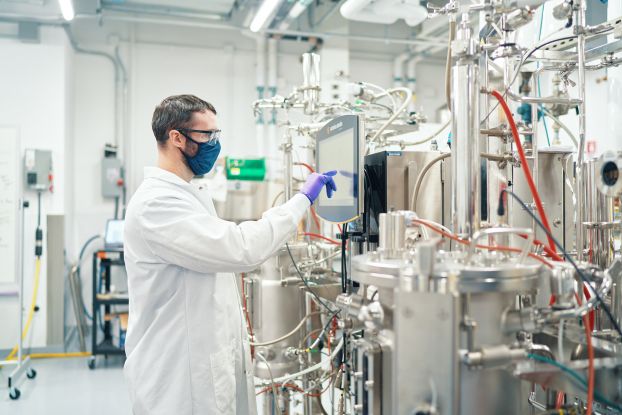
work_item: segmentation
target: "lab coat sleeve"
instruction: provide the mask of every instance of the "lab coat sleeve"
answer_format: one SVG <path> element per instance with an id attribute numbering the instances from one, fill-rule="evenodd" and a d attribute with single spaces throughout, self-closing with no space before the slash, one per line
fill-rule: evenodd
<path id="1" fill-rule="evenodd" d="M 298 194 L 284 204 L 266 211 L 260 220 L 243 222 L 239 225 L 206 213 L 197 211 L 190 201 L 173 195 L 156 198 L 146 203 L 139 217 L 139 222 L 142 235 L 151 251 L 163 261 L 198 272 L 206 273 L 223 272 L 240 272 L 252 270 L 278 251 L 292 235 L 310 203 L 306 196 Z"/>

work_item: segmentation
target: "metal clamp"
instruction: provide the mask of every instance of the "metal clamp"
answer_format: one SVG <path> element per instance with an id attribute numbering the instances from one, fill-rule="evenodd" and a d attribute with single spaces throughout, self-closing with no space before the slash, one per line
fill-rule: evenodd
<path id="1" fill-rule="evenodd" d="M 519 264 L 522 264 L 528 255 L 530 248 L 534 240 L 534 234 L 532 229 L 526 228 L 490 228 L 478 231 L 472 237 L 469 247 L 468 255 L 465 262 L 469 263 L 475 252 L 476 246 L 476 242 L 483 237 L 498 234 L 509 234 L 526 235 L 525 242 L 519 257 Z"/>

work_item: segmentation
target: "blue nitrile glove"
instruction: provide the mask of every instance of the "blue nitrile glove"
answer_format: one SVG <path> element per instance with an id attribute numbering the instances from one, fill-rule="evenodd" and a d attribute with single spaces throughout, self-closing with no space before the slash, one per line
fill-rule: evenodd
<path id="1" fill-rule="evenodd" d="M 305 184 L 301 187 L 300 193 L 306 196 L 312 205 L 318 196 L 325 185 L 328 199 L 332 197 L 333 192 L 337 190 L 333 177 L 337 174 L 337 171 L 330 171 L 323 174 L 311 173 L 307 178 Z"/>

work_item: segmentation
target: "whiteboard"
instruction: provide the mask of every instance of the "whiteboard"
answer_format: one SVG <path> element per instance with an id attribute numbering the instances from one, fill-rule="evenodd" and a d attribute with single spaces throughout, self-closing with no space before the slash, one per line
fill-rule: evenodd
<path id="1" fill-rule="evenodd" d="M 18 280 L 19 249 L 18 245 L 19 205 L 20 154 L 17 128 L 0 126 L 0 265 L 0 291 L 4 291 L 9 288 L 9 284 L 14 285 Z"/>

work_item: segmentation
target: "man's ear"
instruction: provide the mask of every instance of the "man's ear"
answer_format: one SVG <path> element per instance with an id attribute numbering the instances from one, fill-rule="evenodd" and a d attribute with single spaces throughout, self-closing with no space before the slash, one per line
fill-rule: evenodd
<path id="1" fill-rule="evenodd" d="M 172 130 L 168 132 L 169 136 L 168 141 L 174 146 L 180 148 L 184 148 L 185 144 L 185 138 L 179 131 L 175 130 Z"/>

